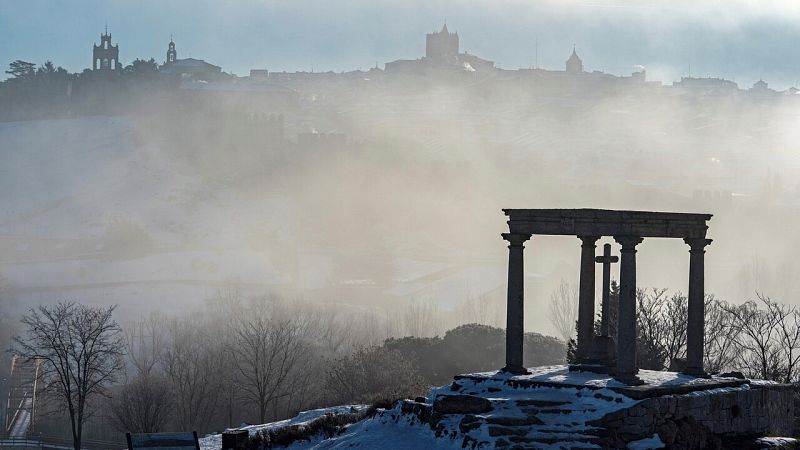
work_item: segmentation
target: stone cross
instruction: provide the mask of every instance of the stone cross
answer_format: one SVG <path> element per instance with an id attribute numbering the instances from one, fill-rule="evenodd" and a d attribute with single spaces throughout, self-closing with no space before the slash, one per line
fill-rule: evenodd
<path id="1" fill-rule="evenodd" d="M 601 328 L 601 336 L 609 337 L 610 305 L 610 264 L 619 262 L 619 257 L 611 255 L 611 244 L 605 244 L 603 248 L 603 255 L 595 257 L 595 262 L 603 265 L 602 284 L 602 305 Z"/>

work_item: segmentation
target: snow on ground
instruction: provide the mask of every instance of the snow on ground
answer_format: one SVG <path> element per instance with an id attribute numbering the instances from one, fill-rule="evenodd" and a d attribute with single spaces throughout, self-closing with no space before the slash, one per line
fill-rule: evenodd
<path id="1" fill-rule="evenodd" d="M 798 445 L 798 440 L 793 438 L 777 437 L 764 437 L 762 438 L 758 438 L 755 442 L 763 446 L 763 448 L 789 448 L 791 444 Z"/>
<path id="2" fill-rule="evenodd" d="M 565 402 L 565 406 L 549 413 L 541 413 L 536 416 L 544 422 L 542 429 L 584 430 L 590 428 L 586 423 L 598 419 L 611 412 L 631 406 L 638 402 L 606 387 L 624 386 L 607 375 L 588 372 L 570 372 L 567 365 L 555 365 L 529 368 L 530 375 L 513 375 L 498 371 L 473 374 L 475 378 L 462 378 L 455 382 L 462 386 L 460 392 L 489 398 L 494 403 L 498 404 L 489 415 L 501 415 L 505 417 L 524 417 L 526 413 L 521 410 L 516 401 L 534 398 L 540 400 L 555 402 Z M 566 387 L 556 387 L 540 386 L 529 388 L 511 388 L 507 382 L 518 380 L 557 383 Z M 452 394 L 450 385 L 431 390 L 429 400 L 435 399 L 439 395 Z M 656 382 L 671 379 L 667 376 L 659 376 L 657 371 L 649 377 Z"/>
<path id="3" fill-rule="evenodd" d="M 554 365 L 529 368 L 530 375 L 515 375 L 514 379 L 546 382 L 550 382 L 597 387 L 622 387 L 627 386 L 609 375 L 590 372 L 570 372 L 567 365 Z M 706 379 L 698 378 L 676 372 L 656 371 L 640 369 L 637 376 L 646 384 L 652 386 L 704 383 Z M 466 376 L 473 375 L 483 377 L 507 377 L 508 375 L 496 371 L 464 375 Z"/>
<path id="4" fill-rule="evenodd" d="M 471 374 L 460 377 L 452 384 L 432 389 L 426 400 L 429 405 L 440 395 L 468 394 L 488 399 L 492 405 L 491 411 L 478 415 L 483 422 L 466 433 L 478 442 L 492 443 L 503 437 L 491 436 L 489 431 L 491 420 L 512 421 L 529 417 L 532 413 L 541 423 L 521 425 L 525 438 L 537 443 L 535 448 L 599 448 L 588 440 L 598 430 L 589 423 L 612 412 L 630 407 L 639 402 L 611 389 L 623 385 L 607 375 L 588 372 L 569 372 L 567 365 L 530 368 L 532 374 L 515 376 L 497 371 Z M 298 450 L 354 448 L 409 449 L 440 448 L 461 448 L 465 434 L 459 430 L 463 415 L 444 415 L 437 424 L 444 430 L 438 438 L 429 424 L 421 422 L 415 414 L 402 414 L 400 404 L 389 410 L 379 410 L 376 414 L 344 428 L 341 433 L 327 439 L 320 435 L 292 444 L 289 448 Z M 243 427 L 253 434 L 260 430 L 305 424 L 326 414 L 348 413 L 363 411 L 366 405 L 319 409 L 302 413 L 293 419 L 262 425 Z M 678 373 L 640 370 L 639 375 L 645 382 L 653 386 L 693 383 L 695 379 Z M 630 443 L 629 449 L 650 449 L 663 448 L 664 443 L 656 436 Z M 202 450 L 219 450 L 221 441 L 218 434 L 201 439 Z M 726 390 L 749 389 L 747 385 Z M 695 392 L 701 395 L 719 390 Z"/>
<path id="5" fill-rule="evenodd" d="M 432 448 L 461 449 L 460 442 L 437 439 L 430 427 L 409 421 L 407 417 L 400 417 L 399 410 L 393 409 L 349 426 L 340 434 L 329 439 L 324 439 L 319 435 L 310 440 L 297 442 L 289 447 L 294 450 L 314 450 L 347 448 L 413 450 Z M 294 418 L 268 424 L 246 426 L 238 429 L 248 430 L 251 436 L 260 431 L 295 425 L 304 425 L 324 415 L 361 412 L 367 409 L 367 405 L 347 405 L 313 410 L 300 413 Z M 201 450 L 219 450 L 221 446 L 221 434 L 211 434 L 199 440 Z"/>
<path id="6" fill-rule="evenodd" d="M 649 438 L 634 441 L 628 444 L 627 448 L 631 450 L 642 450 L 657 449 L 664 448 L 665 444 L 661 440 L 657 434 L 655 434 Z"/>
<path id="7" fill-rule="evenodd" d="M 247 430 L 251 436 L 261 431 L 276 429 L 288 426 L 299 425 L 305 425 L 314 420 L 324 415 L 347 414 L 365 411 L 368 407 L 367 405 L 344 405 L 305 411 L 300 413 L 293 418 L 266 424 L 256 425 L 247 425 L 237 428 L 239 430 Z M 202 450 L 219 450 L 221 447 L 221 434 L 211 434 L 199 440 Z"/>
<path id="8" fill-rule="evenodd" d="M 445 449 L 462 449 L 461 442 L 456 440 L 437 438 L 429 426 L 408 420 L 408 416 L 401 417 L 398 411 L 390 410 L 383 414 L 357 423 L 350 426 L 341 434 L 328 439 L 316 439 L 304 442 L 299 442 L 289 447 L 293 450 L 321 450 L 350 448 L 396 450 Z"/>

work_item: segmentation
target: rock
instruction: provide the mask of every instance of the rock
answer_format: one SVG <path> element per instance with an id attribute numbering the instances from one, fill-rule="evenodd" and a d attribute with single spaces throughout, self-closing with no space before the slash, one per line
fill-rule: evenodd
<path id="1" fill-rule="evenodd" d="M 488 429 L 489 436 L 493 437 L 506 436 L 523 436 L 527 434 L 527 430 L 518 428 L 498 426 L 490 426 Z"/>
<path id="2" fill-rule="evenodd" d="M 685 358 L 675 358 L 671 359 L 668 367 L 668 371 L 673 372 L 683 372 L 687 366 L 687 362 Z"/>
<path id="3" fill-rule="evenodd" d="M 673 421 L 667 421 L 658 428 L 657 434 L 667 447 L 672 447 L 675 441 L 678 428 L 677 424 Z"/>
<path id="4" fill-rule="evenodd" d="M 475 429 L 480 428 L 483 422 L 481 418 L 473 415 L 466 415 L 459 424 L 459 430 L 463 433 L 467 433 Z"/>
<path id="5" fill-rule="evenodd" d="M 490 400 L 477 396 L 463 395 L 441 395 L 436 398 L 433 403 L 433 409 L 437 412 L 443 414 L 464 414 L 485 413 L 492 409 Z"/>
<path id="6" fill-rule="evenodd" d="M 502 417 L 491 417 L 487 419 L 487 423 L 494 425 L 509 426 L 524 426 L 541 425 L 544 423 L 538 418 L 534 416 L 512 417 Z"/>
<path id="7" fill-rule="evenodd" d="M 732 372 L 727 372 L 719 374 L 718 377 L 727 378 L 731 378 L 746 379 L 742 372 L 736 371 L 730 371 Z"/>

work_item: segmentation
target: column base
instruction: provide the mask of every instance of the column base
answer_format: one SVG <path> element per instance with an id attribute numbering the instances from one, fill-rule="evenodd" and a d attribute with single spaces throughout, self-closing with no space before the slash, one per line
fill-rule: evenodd
<path id="1" fill-rule="evenodd" d="M 606 364 L 602 362 L 596 363 L 581 363 L 569 364 L 568 369 L 571 372 L 588 372 L 602 374 L 612 374 L 614 369 L 613 365 Z"/>
<path id="2" fill-rule="evenodd" d="M 525 368 L 520 366 L 506 366 L 501 369 L 501 372 L 507 373 L 515 375 L 527 375 L 531 373 Z"/>
<path id="3" fill-rule="evenodd" d="M 619 375 L 614 377 L 614 379 L 620 382 L 629 386 L 637 386 L 645 384 L 638 376 L 634 375 Z"/>
<path id="4" fill-rule="evenodd" d="M 710 375 L 707 373 L 702 369 L 690 368 L 688 368 L 680 373 L 698 378 L 710 378 Z"/>

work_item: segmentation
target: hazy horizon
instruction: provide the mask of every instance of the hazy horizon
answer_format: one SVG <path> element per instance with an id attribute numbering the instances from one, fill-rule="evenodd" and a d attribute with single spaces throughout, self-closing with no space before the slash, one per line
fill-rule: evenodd
<path id="1" fill-rule="evenodd" d="M 175 39 L 179 58 L 194 57 L 219 65 L 226 71 L 245 76 L 253 67 L 275 71 L 334 71 L 365 70 L 398 59 L 413 59 L 424 55 L 424 34 L 441 28 L 444 21 L 459 34 L 462 50 L 495 61 L 498 67 L 509 69 L 533 66 L 561 70 L 574 44 L 588 71 L 598 70 L 620 75 L 631 74 L 637 65 L 646 67 L 649 79 L 669 84 L 682 76 L 719 77 L 735 81 L 744 89 L 760 78 L 781 90 L 798 84 L 800 65 L 791 57 L 795 41 L 800 40 L 800 5 L 789 2 L 719 1 L 697 3 L 656 1 L 549 1 L 457 2 L 444 0 L 402 2 L 351 0 L 334 4 L 318 1 L 284 3 L 252 0 L 225 5 L 207 0 L 142 1 L 137 3 L 88 1 L 60 2 L 36 1 L 6 2 L 0 12 L 0 59 L 5 63 L 18 59 L 41 63 L 50 60 L 73 72 L 91 66 L 91 48 L 106 25 L 120 49 L 121 61 L 127 65 L 136 58 L 153 58 L 162 63 L 171 34 Z"/>

